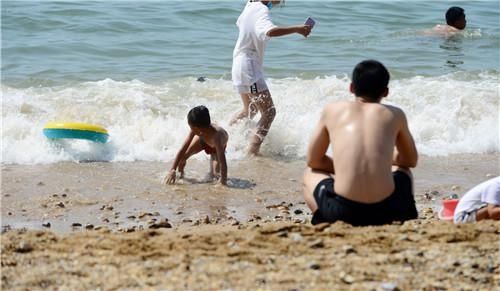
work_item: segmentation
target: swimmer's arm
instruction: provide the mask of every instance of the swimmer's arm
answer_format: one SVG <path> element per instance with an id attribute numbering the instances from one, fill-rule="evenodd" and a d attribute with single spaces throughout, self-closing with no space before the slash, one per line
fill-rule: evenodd
<path id="1" fill-rule="evenodd" d="M 326 155 L 328 148 L 330 143 L 329 136 L 324 119 L 325 112 L 323 113 L 310 141 L 307 156 L 307 166 L 314 170 L 318 170 L 330 173 L 334 173 L 334 167 L 332 158 Z"/>
<path id="2" fill-rule="evenodd" d="M 227 164 L 224 145 L 225 143 L 224 138 L 221 134 L 216 138 L 215 143 L 215 147 L 218 161 L 220 168 L 220 175 L 221 173 L 220 183 L 223 185 L 227 185 Z"/>
<path id="3" fill-rule="evenodd" d="M 280 27 L 276 27 L 271 29 L 267 32 L 267 36 L 270 37 L 278 37 L 296 33 L 303 35 L 305 38 L 309 35 L 311 31 L 311 27 L 308 25 L 295 25 L 297 26 Z"/>
<path id="4" fill-rule="evenodd" d="M 403 112 L 399 110 L 400 118 L 400 129 L 397 134 L 396 141 L 396 146 L 394 151 L 393 160 L 393 165 L 402 167 L 411 168 L 416 167 L 418 159 L 418 154 L 415 143 L 411 134 L 409 130 L 406 118 Z"/>

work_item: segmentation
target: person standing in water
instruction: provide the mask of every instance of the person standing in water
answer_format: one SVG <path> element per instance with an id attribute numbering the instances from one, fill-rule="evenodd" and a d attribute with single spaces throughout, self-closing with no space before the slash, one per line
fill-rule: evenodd
<path id="1" fill-rule="evenodd" d="M 252 118 L 259 112 L 261 116 L 256 129 L 251 136 L 248 150 L 248 154 L 253 155 L 258 154 L 261 145 L 270 128 L 276 114 L 276 112 L 271 95 L 264 78 L 263 67 L 264 54 L 267 42 L 272 38 L 296 33 L 307 37 L 311 31 L 311 26 L 303 24 L 294 26 L 280 27 L 273 24 L 270 14 L 270 9 L 274 6 L 281 5 L 281 1 L 249 1 L 239 17 L 236 23 L 239 29 L 239 36 L 233 52 L 232 77 L 232 81 L 234 86 L 240 95 L 243 103 L 243 108 L 235 114 L 230 122 L 231 125 L 244 118 Z"/>

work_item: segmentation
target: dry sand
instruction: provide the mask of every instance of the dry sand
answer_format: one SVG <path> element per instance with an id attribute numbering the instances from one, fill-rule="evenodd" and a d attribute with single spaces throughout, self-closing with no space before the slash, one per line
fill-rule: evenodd
<path id="1" fill-rule="evenodd" d="M 476 155 L 441 158 L 423 157 L 415 172 L 415 192 L 420 219 L 402 224 L 377 227 L 354 227 L 341 223 L 313 227 L 309 223 L 310 213 L 301 198 L 300 179 L 304 161 L 281 161 L 257 159 L 232 163 L 230 169 L 230 188 L 225 188 L 203 183 L 203 178 L 206 161 L 194 161 L 188 165 L 188 179 L 177 185 L 167 188 L 159 183 L 167 165 L 159 163 L 66 163 L 32 166 L 2 166 L 2 275 L 1 288 L 7 290 L 64 289 L 71 290 L 103 289 L 228 290 L 471 290 L 500 290 L 500 223 L 491 221 L 461 226 L 437 220 L 435 211 L 441 199 L 453 192 L 461 194 L 474 185 L 500 173 L 498 155 Z"/>
<path id="2" fill-rule="evenodd" d="M 207 225 L 202 227 L 165 230 L 148 230 L 132 233 L 111 233 L 103 231 L 92 231 L 63 236 L 44 231 L 12 231 L 2 235 L 2 286 L 4 290 L 64 289 L 71 290 L 161 289 L 166 290 L 460 290 L 494 290 L 500 288 L 500 251 L 499 246 L 500 222 L 485 222 L 458 227 L 448 223 L 420 219 L 400 225 L 355 228 L 342 223 L 315 226 L 289 223 L 270 223 L 235 226 Z"/>

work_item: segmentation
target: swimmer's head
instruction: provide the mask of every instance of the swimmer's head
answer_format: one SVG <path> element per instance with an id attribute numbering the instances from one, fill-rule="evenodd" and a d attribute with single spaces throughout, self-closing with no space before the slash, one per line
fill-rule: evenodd
<path id="1" fill-rule="evenodd" d="M 460 30 L 463 30 L 466 26 L 466 22 L 464 10 L 463 8 L 454 6 L 455 7 L 450 7 L 447 11 L 445 17 L 446 17 L 446 21 L 449 26 L 452 26 Z"/>

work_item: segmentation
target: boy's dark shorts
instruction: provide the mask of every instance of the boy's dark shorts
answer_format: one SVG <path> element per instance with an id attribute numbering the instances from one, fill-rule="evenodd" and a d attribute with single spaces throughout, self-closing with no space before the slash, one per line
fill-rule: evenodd
<path id="1" fill-rule="evenodd" d="M 328 178 L 321 181 L 316 187 L 313 194 L 318 207 L 312 218 L 312 224 L 316 224 L 324 222 L 328 222 L 332 223 L 339 220 L 355 226 L 378 225 L 389 224 L 395 221 L 404 221 L 418 218 L 418 215 L 413 194 L 411 178 L 404 172 L 400 171 L 395 171 L 393 175 L 395 186 L 394 192 L 388 197 L 381 202 L 367 204 L 350 200 L 338 195 L 334 191 L 334 178 Z"/>

